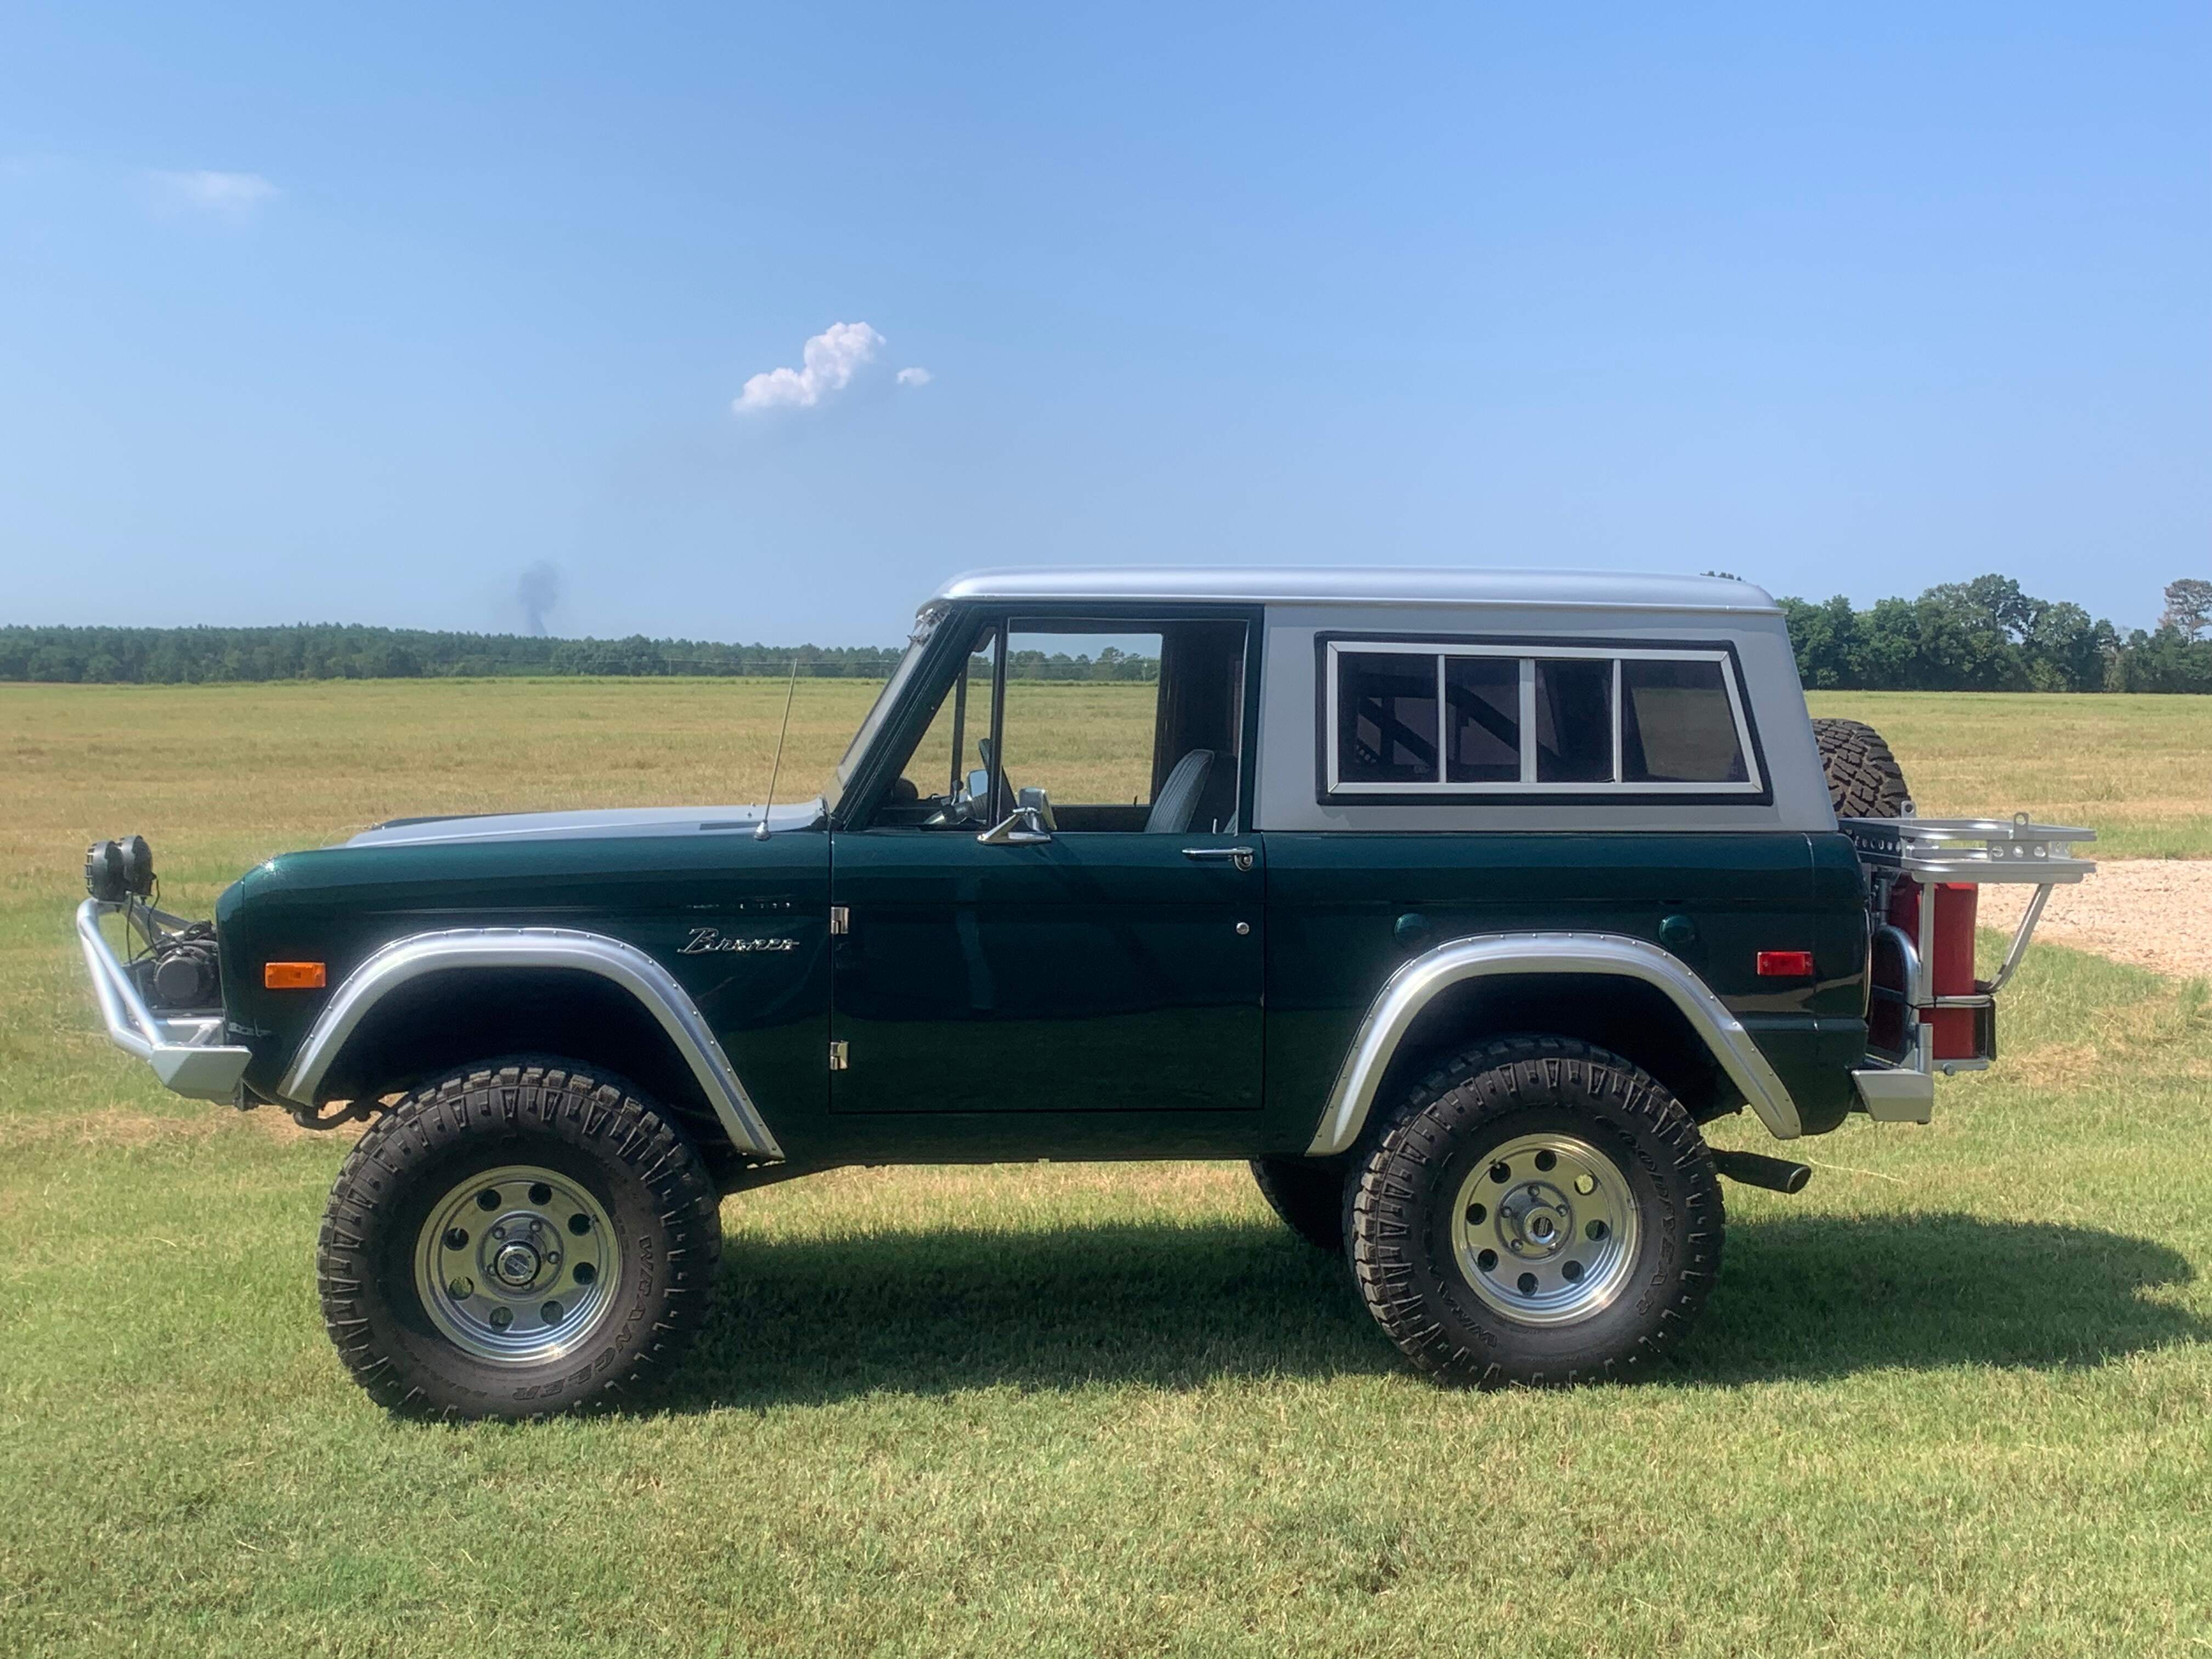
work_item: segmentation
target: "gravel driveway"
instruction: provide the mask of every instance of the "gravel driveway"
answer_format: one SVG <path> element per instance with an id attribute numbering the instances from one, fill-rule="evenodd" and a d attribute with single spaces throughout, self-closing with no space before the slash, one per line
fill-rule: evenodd
<path id="1" fill-rule="evenodd" d="M 2097 872 L 2079 884 L 2055 888 L 2039 928 L 2036 939 L 2069 945 L 2172 975 L 2212 975 L 2212 860 L 2136 860 L 2100 861 Z M 2010 929 L 2034 890 L 2024 885 L 1984 885 L 1979 894 L 1979 920 L 1983 926 Z"/>

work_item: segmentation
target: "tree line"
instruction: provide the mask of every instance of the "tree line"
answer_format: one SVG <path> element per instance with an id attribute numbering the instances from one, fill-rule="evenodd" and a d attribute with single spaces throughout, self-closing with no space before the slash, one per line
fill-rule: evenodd
<path id="1" fill-rule="evenodd" d="M 0 627 L 0 681 L 98 684 L 179 684 L 303 680 L 555 676 L 665 677 L 785 677 L 796 670 L 802 678 L 884 678 L 902 654 L 901 647 L 775 646 L 635 636 L 609 640 L 402 629 L 356 625 L 295 624 L 240 628 Z M 1019 678 L 1151 680 L 1158 676 L 1157 659 L 1127 654 L 1108 646 L 1095 659 L 1017 651 L 1009 659 L 1009 672 Z"/>
<path id="2" fill-rule="evenodd" d="M 2165 610 L 2156 628 L 2126 634 L 2071 602 L 2043 600 L 2026 594 L 2014 579 L 1993 574 L 1929 588 L 1916 599 L 1887 599 L 1861 611 L 1839 595 L 1820 605 L 1790 597 L 1780 600 L 1806 688 L 1849 690 L 2212 692 L 2212 582 L 2187 578 L 2167 585 Z"/>
<path id="3" fill-rule="evenodd" d="M 356 625 L 300 624 L 249 628 L 0 627 L 0 680 L 65 683 L 175 684 L 313 679 L 544 676 L 784 676 L 797 668 L 802 678 L 883 678 L 898 660 L 898 648 L 748 645 L 639 636 L 606 640 L 386 629 Z M 2027 596 L 2014 580 L 1994 574 L 1929 588 L 1916 599 L 1887 599 L 1859 611 L 1841 595 L 1820 604 L 1789 597 L 1781 600 L 1802 678 L 1808 689 L 1867 690 L 2212 692 L 2212 581 L 2185 579 L 2169 584 L 2158 627 L 2122 633 L 2075 604 Z M 1096 658 L 1016 652 L 1007 672 L 1019 678 L 1147 681 L 1158 678 L 1158 659 L 1105 648 Z"/>

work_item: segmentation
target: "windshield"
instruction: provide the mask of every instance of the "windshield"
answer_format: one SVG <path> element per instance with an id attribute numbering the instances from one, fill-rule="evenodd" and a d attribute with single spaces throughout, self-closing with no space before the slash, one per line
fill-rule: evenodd
<path id="1" fill-rule="evenodd" d="M 850 780 L 851 775 L 872 744 L 879 728 L 915 670 L 927 642 L 943 615 L 942 607 L 927 607 L 917 615 L 908 646 L 860 725 L 836 769 L 831 786 L 823 793 L 833 801 Z"/>

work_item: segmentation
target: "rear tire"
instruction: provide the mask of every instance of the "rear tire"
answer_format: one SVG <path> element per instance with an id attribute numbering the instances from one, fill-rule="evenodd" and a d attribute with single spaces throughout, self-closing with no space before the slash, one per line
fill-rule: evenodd
<path id="1" fill-rule="evenodd" d="M 1260 1191 L 1275 1213 L 1291 1231 L 1316 1248 L 1335 1254 L 1344 1249 L 1346 1173 L 1340 1162 L 1275 1158 L 1251 1160 L 1249 1167 Z"/>
<path id="2" fill-rule="evenodd" d="M 1812 722 L 1833 809 L 1838 817 L 1897 817 L 1911 810 L 1911 800 L 1902 769 L 1885 739 L 1873 726 L 1854 720 L 1828 717 L 1814 719 Z"/>
<path id="3" fill-rule="evenodd" d="M 1702 1305 L 1718 1271 L 1724 1221 L 1717 1172 L 1689 1114 L 1668 1091 L 1627 1060 L 1576 1040 L 1534 1036 L 1488 1043 L 1470 1050 L 1420 1083 L 1375 1142 L 1358 1172 L 1351 1209 L 1351 1257 L 1358 1286 L 1374 1317 L 1413 1364 L 1444 1380 L 1480 1384 L 1559 1385 L 1642 1373 L 1681 1335 Z"/>
<path id="4" fill-rule="evenodd" d="M 316 1261 L 325 1326 L 353 1377 L 377 1401 L 392 1409 L 447 1418 L 533 1417 L 568 1409 L 634 1387 L 670 1368 L 705 1316 L 721 1243 L 716 1190 L 696 1151 L 640 1091 L 553 1064 L 471 1068 L 420 1090 L 377 1121 L 345 1159 L 325 1211 Z"/>

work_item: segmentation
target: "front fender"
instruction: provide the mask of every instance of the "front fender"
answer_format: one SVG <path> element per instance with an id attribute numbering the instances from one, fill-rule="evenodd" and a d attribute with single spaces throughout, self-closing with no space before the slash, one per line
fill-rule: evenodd
<path id="1" fill-rule="evenodd" d="M 628 992 L 657 1022 L 684 1058 L 735 1149 L 759 1158 L 781 1161 L 784 1155 L 693 1000 L 665 967 L 633 945 L 601 934 L 558 928 L 486 928 L 427 933 L 398 939 L 375 951 L 346 979 L 301 1045 L 276 1091 L 283 1099 L 313 1105 L 318 1089 L 362 1023 L 386 995 L 425 974 L 452 969 L 575 969 L 599 975 Z"/>
<path id="2" fill-rule="evenodd" d="M 1777 1139 L 1796 1139 L 1803 1133 L 1800 1115 L 1790 1094 L 1744 1026 L 1690 968 L 1656 945 L 1628 936 L 1601 933 L 1536 932 L 1475 936 L 1445 943 L 1404 963 L 1384 986 L 1360 1024 L 1307 1153 L 1316 1158 L 1342 1154 L 1358 1142 L 1390 1061 L 1419 1015 L 1441 992 L 1467 981 L 1492 976 L 1571 974 L 1617 976 L 1651 985 L 1668 997 L 1767 1128 Z"/>

